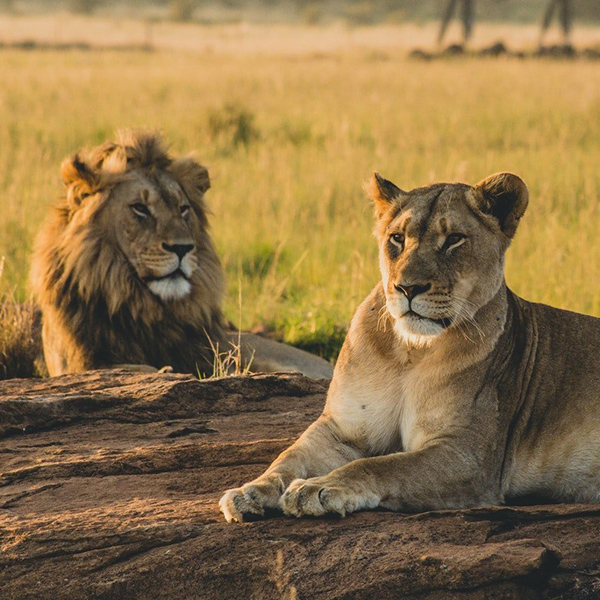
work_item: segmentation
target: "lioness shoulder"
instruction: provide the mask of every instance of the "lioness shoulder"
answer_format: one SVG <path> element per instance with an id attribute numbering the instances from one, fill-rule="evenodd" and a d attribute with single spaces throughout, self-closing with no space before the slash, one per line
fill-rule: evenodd
<path id="1" fill-rule="evenodd" d="M 350 512 L 379 506 L 403 512 L 497 504 L 521 495 L 538 495 L 562 502 L 598 502 L 600 496 L 600 319 L 525 301 L 507 289 L 504 278 L 504 255 L 528 205 L 528 188 L 518 176 L 500 172 L 473 186 L 462 184 L 438 184 L 406 192 L 375 174 L 370 190 L 375 207 L 382 280 L 359 308 L 352 322 L 334 374 L 323 413 L 318 420 L 257 479 L 225 494 L 219 503 L 227 521 L 242 520 L 246 514 L 262 514 L 267 506 L 295 516 Z"/>

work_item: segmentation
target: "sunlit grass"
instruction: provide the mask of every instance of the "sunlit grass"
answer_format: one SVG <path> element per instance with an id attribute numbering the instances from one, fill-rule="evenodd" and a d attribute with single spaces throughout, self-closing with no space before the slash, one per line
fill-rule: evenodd
<path id="1" fill-rule="evenodd" d="M 332 356 L 336 352 L 353 311 L 379 277 L 371 211 L 361 185 L 375 169 L 406 189 L 438 180 L 476 181 L 497 170 L 511 170 L 521 175 L 531 188 L 531 205 L 507 259 L 508 283 L 525 298 L 600 315 L 600 245 L 597 238 L 600 227 L 600 71 L 595 63 L 503 60 L 462 60 L 425 63 L 355 51 L 326 56 L 232 56 L 201 54 L 102 52 L 33 52 L 3 51 L 0 75 L 0 255 L 5 257 L 0 293 L 13 292 L 21 301 L 27 297 L 27 271 L 32 239 L 60 190 L 58 171 L 61 160 L 81 146 L 101 143 L 122 126 L 160 127 L 176 152 L 195 151 L 210 170 L 213 187 L 207 197 L 214 213 L 212 230 L 229 278 L 228 316 L 237 323 L 239 285 L 242 293 L 242 328 L 265 324 L 286 340 Z"/>

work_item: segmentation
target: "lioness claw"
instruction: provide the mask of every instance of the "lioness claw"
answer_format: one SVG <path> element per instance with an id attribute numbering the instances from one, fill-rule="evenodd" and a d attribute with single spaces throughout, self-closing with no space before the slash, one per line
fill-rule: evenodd
<path id="1" fill-rule="evenodd" d="M 244 493 L 239 489 L 231 489 L 226 492 L 219 501 L 220 510 L 228 523 L 237 522 L 241 523 L 245 520 L 243 516 L 247 515 L 264 516 L 264 508 L 254 500 L 248 493 Z"/>

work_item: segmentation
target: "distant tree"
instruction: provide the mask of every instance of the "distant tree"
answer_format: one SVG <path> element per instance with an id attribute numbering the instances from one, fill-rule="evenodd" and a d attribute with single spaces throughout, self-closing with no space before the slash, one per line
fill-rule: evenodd
<path id="1" fill-rule="evenodd" d="M 304 4 L 300 10 L 300 14 L 303 22 L 309 25 L 316 25 L 320 20 L 322 16 L 322 8 L 321 3 L 313 1 Z"/>
<path id="2" fill-rule="evenodd" d="M 463 26 L 463 35 L 465 43 L 471 38 L 475 19 L 475 0 L 448 0 L 443 16 L 438 38 L 438 43 L 441 44 L 450 23 L 459 4 L 461 5 L 461 19 Z M 540 39 L 540 45 L 542 44 L 543 38 L 549 27 L 556 11 L 558 10 L 560 23 L 563 31 L 565 44 L 570 44 L 570 36 L 573 20 L 573 6 L 574 0 L 549 0 L 544 15 L 542 23 Z M 594 0 L 597 6 L 599 4 L 598 0 Z"/>
<path id="3" fill-rule="evenodd" d="M 589 19 L 595 21 L 600 20 L 600 0 L 580 0 L 577 4 L 577 13 L 578 17 L 585 19 Z"/>
<path id="4" fill-rule="evenodd" d="M 70 8 L 71 12 L 78 14 L 92 14 L 99 4 L 98 0 L 70 0 Z"/>
<path id="5" fill-rule="evenodd" d="M 2 11 L 9 12 L 13 12 L 15 5 L 14 0 L 0 0 L 0 10 Z"/>
<path id="6" fill-rule="evenodd" d="M 375 17 L 375 4 L 373 0 L 358 0 L 358 1 L 349 3 L 349 4 L 346 10 L 346 17 L 349 22 L 354 25 L 368 25 L 373 24 Z"/>
<path id="7" fill-rule="evenodd" d="M 195 6 L 193 0 L 171 0 L 169 3 L 169 16 L 170 20 L 180 22 L 189 22 L 193 19 L 193 15 Z"/>
<path id="8" fill-rule="evenodd" d="M 461 18 L 463 26 L 463 36 L 466 43 L 470 39 L 472 34 L 475 16 L 475 0 L 448 0 L 447 6 L 443 16 L 441 27 L 438 36 L 438 43 L 441 44 L 445 35 L 447 29 L 453 17 L 459 2 L 462 7 L 461 14 Z"/>
<path id="9" fill-rule="evenodd" d="M 558 8 L 560 22 L 563 32 L 565 44 L 570 44 L 570 36 L 572 27 L 573 15 L 573 11 L 572 0 L 550 0 L 543 18 L 540 39 L 540 47 L 543 43 L 544 36 L 551 24 L 555 12 Z"/>

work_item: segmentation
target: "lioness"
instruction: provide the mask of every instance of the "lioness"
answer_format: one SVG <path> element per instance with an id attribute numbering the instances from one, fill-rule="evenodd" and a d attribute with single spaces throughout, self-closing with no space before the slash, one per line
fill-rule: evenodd
<path id="1" fill-rule="evenodd" d="M 404 512 L 498 504 L 512 497 L 533 494 L 564 502 L 598 502 L 600 496 L 600 319 L 527 302 L 510 291 L 503 280 L 504 255 L 528 204 L 528 188 L 518 176 L 500 172 L 473 186 L 461 184 L 438 184 L 406 192 L 375 174 L 370 185 L 375 207 L 382 279 L 356 312 L 337 364 L 324 411 L 320 418 L 256 480 L 226 492 L 219 503 L 227 521 L 241 521 L 247 515 L 263 515 L 265 508 L 281 508 L 286 514 L 299 516 L 349 512 L 380 507 Z"/>
<path id="2" fill-rule="evenodd" d="M 230 332 L 221 310 L 225 276 L 208 231 L 208 213 L 203 194 L 210 188 L 208 170 L 190 157 L 174 158 L 167 153 L 158 134 L 126 130 L 118 133 L 118 139 L 87 152 L 83 150 L 63 162 L 62 173 L 66 191 L 36 242 L 31 280 L 43 314 L 43 347 L 49 374 L 54 375 L 103 367 L 125 366 L 138 371 L 170 365 L 175 371 L 212 375 L 219 353 L 233 352 L 232 345 L 241 346 L 241 361 L 256 371 L 298 371 L 315 378 L 330 378 L 334 368 L 326 361 L 306 352 L 255 335 Z"/>

